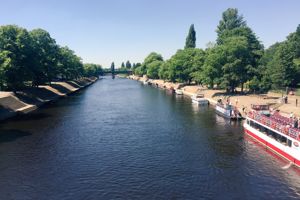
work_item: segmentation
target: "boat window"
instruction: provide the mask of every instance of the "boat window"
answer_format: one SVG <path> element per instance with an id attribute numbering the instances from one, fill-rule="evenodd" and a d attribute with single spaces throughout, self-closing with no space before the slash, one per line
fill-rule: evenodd
<path id="1" fill-rule="evenodd" d="M 279 139 L 282 144 L 287 145 L 287 138 L 283 136 L 278 137 L 281 139 Z"/>
<path id="2" fill-rule="evenodd" d="M 288 139 L 287 144 L 290 148 L 292 145 L 292 141 Z"/>

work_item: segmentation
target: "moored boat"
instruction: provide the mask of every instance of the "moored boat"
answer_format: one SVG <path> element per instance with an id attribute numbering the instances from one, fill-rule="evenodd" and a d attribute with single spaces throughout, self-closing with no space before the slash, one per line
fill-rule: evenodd
<path id="1" fill-rule="evenodd" d="M 270 109 L 269 105 L 263 104 L 251 104 L 251 110 L 254 111 L 255 111 L 261 114 L 269 116 L 267 115 L 270 115 Z"/>
<path id="2" fill-rule="evenodd" d="M 289 161 L 296 166 L 300 167 L 300 130 L 298 125 L 298 121 L 295 119 L 285 117 L 279 114 L 279 112 L 274 112 L 268 116 L 264 114 L 258 110 L 253 110 L 248 112 L 244 124 L 245 133 L 247 134 L 276 153 Z"/>
<path id="3" fill-rule="evenodd" d="M 143 83 L 145 85 L 149 85 L 149 81 L 148 80 L 144 80 Z"/>
<path id="4" fill-rule="evenodd" d="M 217 113 L 221 115 L 226 118 L 233 120 L 237 120 L 242 119 L 242 117 L 240 113 L 237 108 L 233 106 L 230 104 L 226 103 L 224 104 L 221 99 L 219 99 L 215 107 Z"/>
<path id="5" fill-rule="evenodd" d="M 177 95 L 183 95 L 183 90 L 181 89 L 176 89 L 175 92 Z"/>
<path id="6" fill-rule="evenodd" d="M 208 100 L 204 98 L 204 94 L 196 94 L 191 97 L 193 103 L 195 103 L 199 105 L 208 105 L 209 103 L 209 101 Z"/>

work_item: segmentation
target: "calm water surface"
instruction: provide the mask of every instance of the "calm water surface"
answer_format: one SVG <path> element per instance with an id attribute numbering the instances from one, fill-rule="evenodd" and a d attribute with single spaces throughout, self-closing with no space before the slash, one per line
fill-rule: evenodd
<path id="1" fill-rule="evenodd" d="M 0 124 L 0 199 L 14 199 L 18 200 L 37 199 L 41 200 L 64 199 L 198 199 L 300 199 L 300 171 L 293 168 L 284 171 L 281 167 L 288 163 L 275 156 L 244 135 L 241 124 L 231 123 L 216 115 L 213 109 L 194 106 L 189 98 L 175 96 L 165 91 L 142 85 L 137 82 L 124 79 L 112 79 L 107 77 L 84 90 L 52 105 L 47 106 L 31 115 Z"/>

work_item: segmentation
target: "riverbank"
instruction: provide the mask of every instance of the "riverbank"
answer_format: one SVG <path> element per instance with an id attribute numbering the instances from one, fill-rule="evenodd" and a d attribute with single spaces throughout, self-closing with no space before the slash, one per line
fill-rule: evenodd
<path id="1" fill-rule="evenodd" d="M 17 91 L 16 93 L 10 92 L 0 92 L 0 121 L 8 119 L 21 114 L 27 114 L 50 102 L 54 102 L 61 98 L 73 93 L 88 86 L 92 84 L 98 80 L 98 78 L 94 77 L 92 78 L 83 78 L 79 80 L 70 81 L 64 82 L 52 82 L 51 85 L 44 85 L 36 87 L 27 88 L 21 91 Z"/>
<path id="2" fill-rule="evenodd" d="M 198 85 L 186 85 L 179 83 L 175 83 L 167 82 L 163 80 L 157 80 L 149 79 L 146 77 L 140 77 L 132 75 L 127 77 L 130 79 L 135 80 L 142 82 L 147 81 L 151 84 L 156 86 L 160 88 L 171 89 L 175 89 L 175 90 L 179 88 L 183 90 L 183 94 L 187 96 L 191 96 L 198 93 L 201 93 L 209 100 L 210 104 L 215 105 L 218 99 L 225 99 L 229 98 L 233 105 L 237 107 L 244 117 L 243 106 L 245 109 L 245 111 L 250 110 L 252 104 L 268 104 L 271 108 L 278 109 L 283 115 L 288 116 L 292 111 L 296 116 L 300 116 L 300 97 L 291 95 L 288 95 L 288 102 L 285 104 L 281 103 L 281 99 L 282 95 L 280 94 L 270 92 L 266 94 L 229 94 L 224 90 L 215 90 L 207 89 L 206 87 L 202 87 Z M 296 106 L 297 97 L 299 104 Z"/>

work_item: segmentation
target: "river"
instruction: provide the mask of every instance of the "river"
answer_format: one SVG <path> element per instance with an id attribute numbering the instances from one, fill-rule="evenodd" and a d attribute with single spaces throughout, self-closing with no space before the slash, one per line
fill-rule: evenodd
<path id="1" fill-rule="evenodd" d="M 288 163 L 268 151 L 245 135 L 240 123 L 231 123 L 215 114 L 213 108 L 199 107 L 192 104 L 189 98 L 171 94 L 166 91 L 142 85 L 138 82 L 125 79 L 105 77 L 89 87 L 79 92 L 50 105 L 45 106 L 35 113 L 0 123 L 0 200 L 12 199 L 16 200 L 39 199 L 47 200 L 58 199 L 173 199 L 300 199 L 300 170 L 293 168 L 285 170 L 281 168 Z"/>

